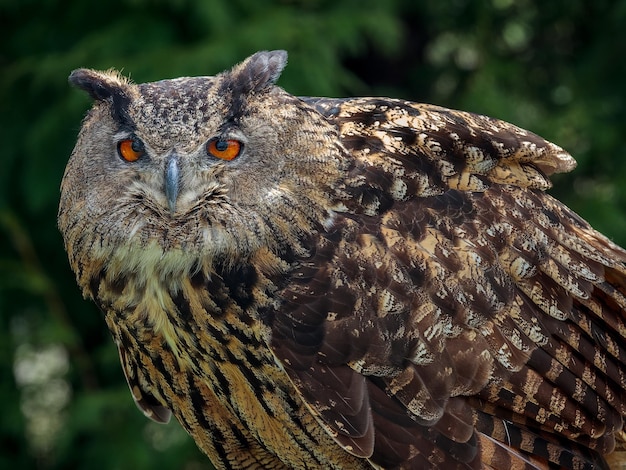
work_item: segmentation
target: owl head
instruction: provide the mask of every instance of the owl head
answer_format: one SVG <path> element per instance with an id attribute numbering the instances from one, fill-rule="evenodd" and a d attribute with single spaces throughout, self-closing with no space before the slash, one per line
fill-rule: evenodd
<path id="1" fill-rule="evenodd" d="M 159 271 L 173 272 L 205 268 L 217 257 L 233 260 L 248 256 L 260 248 L 274 250 L 285 244 L 297 246 L 303 235 L 328 220 L 333 200 L 332 189 L 347 167 L 334 128 L 313 108 L 274 85 L 288 58 L 284 51 L 258 52 L 232 69 L 216 76 L 179 78 L 135 85 L 115 71 L 76 70 L 70 75 L 69 82 L 87 92 L 95 101 L 85 119 L 62 182 L 59 221 L 71 262 L 83 287 L 89 280 L 81 278 L 81 266 L 89 260 L 106 260 L 109 270 L 141 272 L 151 270 L 160 262 Z"/>

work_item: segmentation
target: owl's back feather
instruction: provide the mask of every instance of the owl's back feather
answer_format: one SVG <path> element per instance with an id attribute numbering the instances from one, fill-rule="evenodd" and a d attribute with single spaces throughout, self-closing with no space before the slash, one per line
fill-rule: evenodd
<path id="1" fill-rule="evenodd" d="M 342 234 L 328 241 L 335 251 L 311 262 L 318 265 L 325 298 L 341 300 L 338 308 L 329 300 L 323 309 L 284 308 L 280 326 L 274 328 L 273 347 L 305 397 L 320 410 L 320 414 L 347 442 L 368 412 L 376 432 L 370 460 L 385 467 L 412 463 L 412 451 L 444 468 L 453 468 L 453 461 L 476 469 L 479 461 L 497 468 L 534 468 L 536 459 L 570 468 L 590 468 L 602 461 L 588 447 L 604 454 L 613 450 L 615 433 L 621 429 L 626 404 L 624 366 L 625 253 L 544 191 L 551 185 L 546 175 L 574 168 L 573 159 L 560 148 L 514 126 L 485 117 L 406 102 L 365 98 L 349 100 L 306 99 L 337 125 L 344 145 L 356 161 L 346 182 L 347 210 L 337 217 L 333 229 Z M 327 380 L 329 375 L 341 377 L 340 383 L 352 383 L 351 375 L 363 377 L 386 392 L 368 409 L 352 415 L 336 402 L 365 394 L 362 390 L 346 390 Z M 294 325 L 305 325 L 310 336 L 310 311 L 330 312 L 315 323 L 319 331 L 316 347 L 294 335 Z M 390 407 L 413 418 L 402 427 L 378 417 Z M 415 450 L 415 442 L 425 439 L 432 444 Z M 479 457 L 474 453 L 479 444 L 483 450 Z M 308 292 L 309 283 L 296 288 Z M 292 357 L 297 354 L 301 359 L 296 366 Z M 291 286 L 286 299 L 295 297 Z"/>

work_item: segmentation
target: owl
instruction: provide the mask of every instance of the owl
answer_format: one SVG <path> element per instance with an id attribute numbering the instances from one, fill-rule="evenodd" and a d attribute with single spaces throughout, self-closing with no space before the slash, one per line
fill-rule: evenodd
<path id="1" fill-rule="evenodd" d="M 70 263 L 83 294 L 98 305 L 115 342 L 132 397 L 147 417 L 167 423 L 172 413 L 217 468 L 300 469 L 482 469 L 607 468 L 604 457 L 620 443 L 626 405 L 626 253 L 548 193 L 550 174 L 572 170 L 576 163 L 563 149 L 511 124 L 484 116 L 396 99 L 294 97 L 275 84 L 287 61 L 285 51 L 259 52 L 220 75 L 134 84 L 114 71 L 75 70 L 68 80 L 93 98 L 62 180 L 58 222 Z"/>

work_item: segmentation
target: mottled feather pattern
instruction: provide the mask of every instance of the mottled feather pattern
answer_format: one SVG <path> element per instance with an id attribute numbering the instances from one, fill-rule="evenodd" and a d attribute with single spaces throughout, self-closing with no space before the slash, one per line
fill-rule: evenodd
<path id="1" fill-rule="evenodd" d="M 136 86 L 114 74 L 78 70 L 71 80 L 97 101 L 86 119 L 63 182 L 59 222 L 71 263 L 83 292 L 100 306 L 116 343 L 133 398 L 148 417 L 164 423 L 172 412 L 218 468 L 405 468 L 480 469 L 607 468 L 602 456 L 612 451 L 626 412 L 626 252 L 590 227 L 584 220 L 546 193 L 553 173 L 573 170 L 575 162 L 563 149 L 511 124 L 470 113 L 387 98 L 295 98 L 273 85 L 286 61 L 284 52 L 264 52 L 215 77 L 180 78 Z M 243 154 L 228 163 L 207 157 L 205 143 L 217 137 L 241 141 Z M 115 157 L 115 142 L 121 138 L 141 139 L 147 150 L 145 158 L 132 166 Z M 174 158 L 180 167 L 180 191 L 174 211 L 165 201 L 163 177 Z M 107 201 L 97 189 L 110 184 Z"/>

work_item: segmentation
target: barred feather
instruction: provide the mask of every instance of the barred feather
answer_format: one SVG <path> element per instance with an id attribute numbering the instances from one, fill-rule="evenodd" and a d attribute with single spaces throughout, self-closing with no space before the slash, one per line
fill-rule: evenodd
<path id="1" fill-rule="evenodd" d="M 399 100 L 376 98 L 335 99 L 294 97 L 274 86 L 287 57 L 280 53 L 260 53 L 218 77 L 198 77 L 135 85 L 110 72 L 78 71 L 71 80 L 97 100 L 84 125 L 64 178 L 59 220 L 71 264 L 83 292 L 100 306 L 115 340 L 133 398 L 148 417 L 163 422 L 173 413 L 218 468 L 397 468 L 484 469 L 607 468 L 603 456 L 622 444 L 626 409 L 626 253 L 547 193 L 550 174 L 572 170 L 576 163 L 564 150 L 529 132 L 492 118 Z M 137 165 L 110 161 L 119 137 L 142 139 L 147 157 Z M 215 139 L 237 139 L 244 152 L 231 161 L 212 159 L 205 149 Z M 173 158 L 181 181 L 163 181 Z M 164 187 L 180 185 L 175 206 L 164 194 Z"/>

